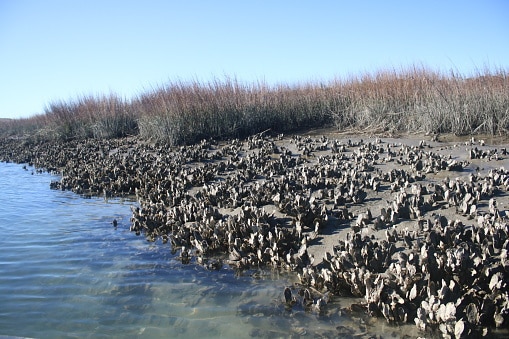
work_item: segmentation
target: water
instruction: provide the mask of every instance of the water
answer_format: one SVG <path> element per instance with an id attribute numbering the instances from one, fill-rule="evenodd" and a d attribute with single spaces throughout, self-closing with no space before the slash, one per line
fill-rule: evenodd
<path id="1" fill-rule="evenodd" d="M 171 253 L 169 244 L 151 243 L 129 231 L 130 206 L 136 202 L 121 199 L 83 198 L 73 193 L 48 189 L 50 181 L 59 179 L 46 173 L 33 173 L 33 168 L 23 170 L 21 165 L 0 163 L 0 336 L 16 336 L 42 338 L 85 338 L 89 337 L 158 338 L 179 337 L 183 338 L 210 337 L 234 338 L 245 337 L 330 336 L 342 333 L 357 334 L 402 332 L 402 328 L 389 327 L 383 322 L 373 320 L 372 324 L 365 323 L 363 319 L 346 316 L 339 311 L 339 303 L 320 314 L 299 309 L 287 310 L 281 301 L 284 287 L 292 284 L 294 278 L 273 272 L 254 271 L 237 274 L 227 266 L 217 271 L 209 271 L 198 265 L 184 265 Z M 113 219 L 119 220 L 116 229 L 112 224 Z"/>

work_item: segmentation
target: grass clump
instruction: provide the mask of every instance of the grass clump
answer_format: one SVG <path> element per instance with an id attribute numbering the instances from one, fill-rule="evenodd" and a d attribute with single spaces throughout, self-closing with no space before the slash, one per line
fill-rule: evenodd
<path id="1" fill-rule="evenodd" d="M 61 101 L 50 103 L 44 113 L 26 119 L 0 120 L 0 134 L 5 136 L 14 135 L 31 135 L 40 138 L 64 140 L 80 138 L 112 138 L 133 135 L 173 145 L 194 143 L 204 138 L 222 139 L 247 136 L 268 129 L 278 132 L 288 132 L 317 127 L 334 126 L 340 130 L 347 129 L 370 133 L 397 132 L 453 133 L 459 135 L 482 133 L 506 135 L 509 127 L 509 76 L 504 69 L 486 70 L 468 78 L 454 72 L 443 73 L 416 66 L 406 69 L 396 70 L 383 70 L 372 74 L 367 73 L 345 79 L 335 79 L 326 83 L 280 84 L 271 86 L 263 82 L 243 83 L 234 78 L 216 79 L 208 83 L 175 81 L 137 96 L 129 100 L 125 100 L 113 94 L 102 96 L 85 96 L 72 101 Z"/>
<path id="2" fill-rule="evenodd" d="M 195 82 L 186 83 L 182 82 L 174 82 L 151 92 L 142 95 L 133 102 L 140 115 L 139 125 L 142 138 L 153 138 L 166 141 L 173 144 L 192 143 L 204 138 L 218 138 L 241 137 L 267 129 L 283 132 L 308 126 L 321 126 L 332 121 L 330 114 L 322 109 L 322 99 L 316 96 L 316 91 L 311 91 L 307 88 L 280 86 L 272 88 L 265 84 L 245 85 L 234 79 L 227 79 L 223 81 L 216 80 L 205 85 Z"/>
<path id="3" fill-rule="evenodd" d="M 338 113 L 335 120 L 339 128 L 352 127 L 362 130 L 439 133 L 453 133 L 459 135 L 480 133 L 499 134 L 507 134 L 507 114 L 509 110 L 509 78 L 506 71 L 498 70 L 494 73 L 487 71 L 483 74 L 467 78 L 454 73 L 445 74 L 415 67 L 408 70 L 398 71 L 393 70 L 364 75 L 358 78 L 352 78 L 345 82 L 336 82 L 332 86 L 347 92 L 344 99 L 346 103 L 344 110 Z"/>
<path id="4" fill-rule="evenodd" d="M 69 102 L 61 101 L 50 103 L 46 109 L 44 116 L 46 121 L 47 133 L 50 138 L 63 140 L 91 138 L 115 138 L 133 134 L 137 134 L 137 116 L 132 111 L 131 106 L 128 102 L 113 94 L 107 96 L 85 96 Z"/>

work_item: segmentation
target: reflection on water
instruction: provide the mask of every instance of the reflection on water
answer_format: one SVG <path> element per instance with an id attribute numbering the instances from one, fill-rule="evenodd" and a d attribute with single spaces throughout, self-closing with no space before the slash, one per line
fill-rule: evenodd
<path id="1" fill-rule="evenodd" d="M 320 314 L 307 311 L 301 308 L 287 309 L 282 302 L 284 287 L 293 284 L 292 276 L 270 271 L 235 272 L 227 266 L 217 271 L 209 271 L 197 265 L 182 265 L 171 252 L 168 244 L 152 243 L 129 232 L 130 205 L 135 202 L 117 199 L 107 200 L 100 198 L 85 199 L 70 192 L 49 190 L 49 183 L 56 178 L 48 174 L 33 174 L 31 170 L 23 171 L 20 165 L 0 163 L 0 186 L 2 190 L 0 201 L 0 248 L 0 335 L 46 338 L 129 337 L 163 338 L 172 337 L 192 338 L 201 337 L 261 337 L 316 336 L 337 337 L 366 336 L 374 333 L 395 335 L 415 332 L 415 327 L 411 325 L 400 328 L 388 326 L 382 321 L 341 313 L 341 300 L 336 300 Z M 113 219 L 119 220 L 116 229 L 112 224 Z"/>

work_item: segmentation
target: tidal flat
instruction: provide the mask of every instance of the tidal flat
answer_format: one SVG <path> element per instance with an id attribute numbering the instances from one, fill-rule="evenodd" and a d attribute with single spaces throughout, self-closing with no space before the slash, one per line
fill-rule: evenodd
<path id="1" fill-rule="evenodd" d="M 269 130 L 241 140 L 216 141 L 206 139 L 194 145 L 173 147 L 132 137 L 116 139 L 60 142 L 38 142 L 14 138 L 1 140 L 0 161 L 32 164 L 36 169 L 58 173 L 62 176 L 50 184 L 52 189 L 71 191 L 82 196 L 129 197 L 137 201 L 128 222 L 131 233 L 159 245 L 167 244 L 183 265 L 199 265 L 212 272 L 227 267 L 240 272 L 261 268 L 293 275 L 293 282 L 282 288 L 277 303 L 288 310 L 302 310 L 310 314 L 330 313 L 333 307 L 341 307 L 340 312 L 362 316 L 363 322 L 378 318 L 394 327 L 412 325 L 417 335 L 463 337 L 472 336 L 507 335 L 508 323 L 509 240 L 508 197 L 509 181 L 507 140 L 478 136 L 460 139 L 447 135 L 414 135 L 384 136 L 341 133 L 333 130 L 317 130 L 307 133 L 290 135 L 274 134 Z M 332 336 L 376 336 L 376 333 L 359 333 L 338 325 Z"/>

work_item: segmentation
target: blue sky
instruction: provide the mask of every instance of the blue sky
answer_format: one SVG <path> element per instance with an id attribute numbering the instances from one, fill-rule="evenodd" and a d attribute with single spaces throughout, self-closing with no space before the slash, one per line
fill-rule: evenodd
<path id="1" fill-rule="evenodd" d="M 172 80 L 197 80 L 207 82 L 215 78 L 236 77 L 239 81 L 252 82 L 263 80 L 270 84 L 324 81 L 390 68 L 400 69 L 417 64 L 441 71 L 454 70 L 466 75 L 489 68 L 509 68 L 509 0 L 459 1 L 255 1 L 128 1 L 0 0 L 0 118 L 28 117 L 42 112 L 51 101 L 71 101 L 79 96 L 114 93 L 130 98 Z"/>

